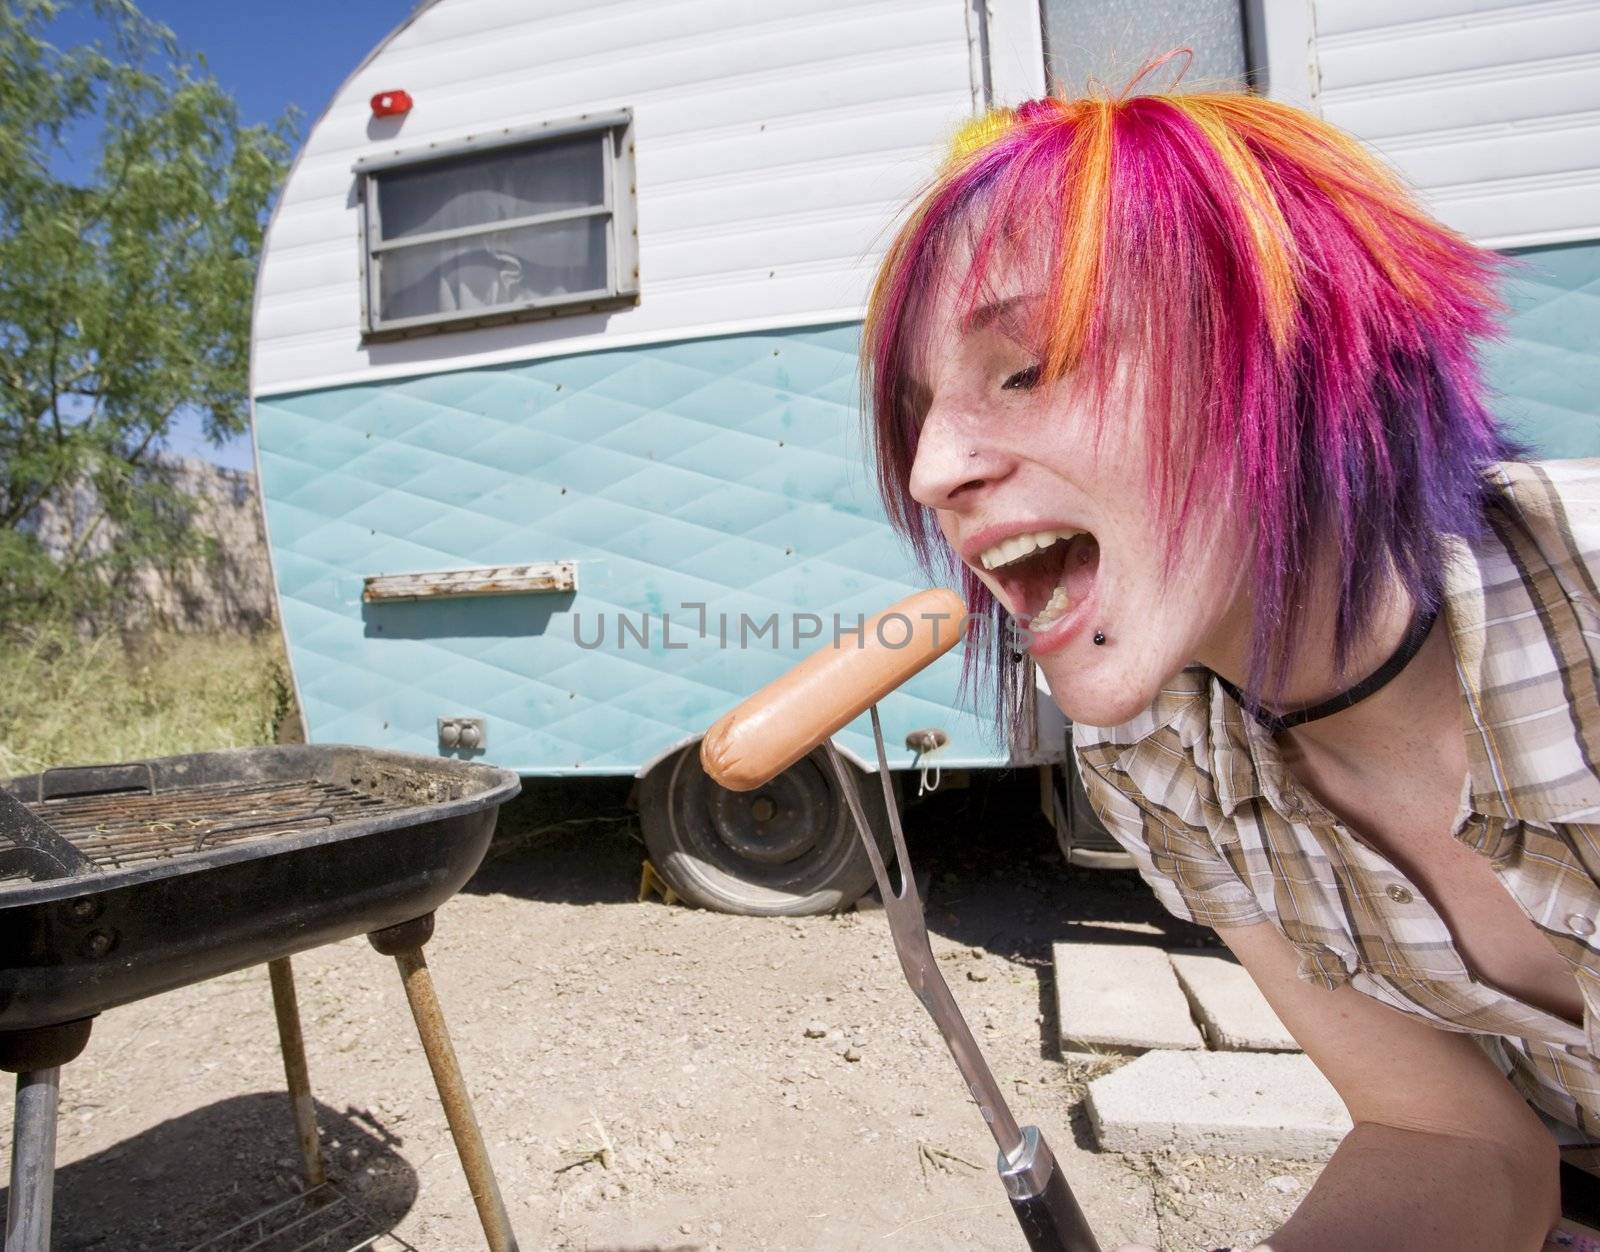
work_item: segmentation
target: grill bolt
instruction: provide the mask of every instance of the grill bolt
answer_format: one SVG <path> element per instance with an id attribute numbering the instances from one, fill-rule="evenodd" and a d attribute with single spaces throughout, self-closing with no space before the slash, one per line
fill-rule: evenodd
<path id="1" fill-rule="evenodd" d="M 98 917 L 102 910 L 102 904 L 97 898 L 85 897 L 71 901 L 69 909 L 72 919 L 80 921 L 90 921 Z"/>
<path id="2" fill-rule="evenodd" d="M 92 958 L 98 958 L 107 955 L 115 945 L 115 936 L 105 931 L 97 930 L 90 933 L 85 940 L 83 946 L 84 954 Z"/>

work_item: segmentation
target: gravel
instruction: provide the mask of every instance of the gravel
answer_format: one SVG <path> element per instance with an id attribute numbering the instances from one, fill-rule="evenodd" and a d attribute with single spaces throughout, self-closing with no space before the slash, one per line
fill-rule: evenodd
<path id="1" fill-rule="evenodd" d="M 641 854 L 612 787 L 580 823 L 528 836 L 537 786 L 506 816 L 492 858 L 467 890 L 441 910 L 427 956 L 520 1245 L 536 1249 L 861 1250 L 1014 1249 L 1021 1241 L 992 1163 L 995 1147 L 933 1024 L 904 983 L 882 910 L 803 919 L 740 918 L 636 900 Z M 1030 777 L 1014 788 L 943 792 L 907 813 L 912 855 L 928 871 L 932 948 L 950 979 L 1018 1119 L 1042 1127 L 1105 1248 L 1133 1240 L 1169 1248 L 1250 1245 L 1282 1221 L 1316 1176 L 1316 1165 L 1243 1158 L 1100 1154 L 1085 1137 L 1082 1084 L 1120 1059 L 1062 1057 L 1053 1042 L 1050 942 L 1117 937 L 1195 947 L 1205 934 L 1167 919 L 1128 875 L 1067 871 L 1034 810 Z M 293 1191 L 297 1161 L 265 970 L 256 967 L 112 1011 L 98 1019 L 86 1055 L 63 1072 L 55 1242 L 58 1252 L 186 1247 Z M 357 938 L 294 959 L 322 1141 L 333 1174 L 393 1236 L 375 1248 L 478 1248 L 482 1238 L 393 964 Z M 582 789 L 569 785 L 551 819 L 575 822 Z M 925 1152 L 964 1165 L 924 1170 Z M 9 1159 L 9 1127 L 0 1130 L 0 1159 Z"/>

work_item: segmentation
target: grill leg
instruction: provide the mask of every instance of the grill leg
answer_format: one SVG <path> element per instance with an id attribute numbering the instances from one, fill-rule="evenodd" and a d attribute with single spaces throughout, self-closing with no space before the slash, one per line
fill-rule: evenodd
<path id="1" fill-rule="evenodd" d="M 422 918 L 371 934 L 368 939 L 380 953 L 395 956 L 409 1002 L 490 1252 L 518 1252 L 516 1243 L 493 1170 L 421 948 L 432 934 L 432 915 Z"/>
<path id="2" fill-rule="evenodd" d="M 5 1247 L 8 1252 L 47 1252 L 50 1246 L 60 1067 L 53 1067 L 20 1073 L 17 1078 L 13 1145 Z"/>
<path id="3" fill-rule="evenodd" d="M 291 1098 L 293 1114 L 305 1182 L 308 1190 L 321 1186 L 327 1180 L 319 1144 L 315 1109 L 312 1095 L 290 958 L 280 958 L 267 962 L 288 1092 Z"/>

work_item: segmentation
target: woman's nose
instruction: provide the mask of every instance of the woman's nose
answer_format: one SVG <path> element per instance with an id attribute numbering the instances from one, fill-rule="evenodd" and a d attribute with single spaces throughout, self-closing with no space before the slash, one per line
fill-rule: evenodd
<path id="1" fill-rule="evenodd" d="M 921 432 L 908 486 L 911 496 L 926 507 L 945 510 L 959 507 L 963 497 L 972 495 L 996 473 L 995 456 L 982 442 L 961 434 L 949 424 L 932 420 L 931 413 Z"/>

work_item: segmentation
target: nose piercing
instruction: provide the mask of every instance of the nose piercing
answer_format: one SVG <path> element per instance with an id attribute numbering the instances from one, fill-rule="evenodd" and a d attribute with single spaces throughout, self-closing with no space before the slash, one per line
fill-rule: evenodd
<path id="1" fill-rule="evenodd" d="M 978 450 L 974 449 L 970 449 L 967 454 L 969 458 L 974 458 L 978 456 Z"/>
<path id="2" fill-rule="evenodd" d="M 1097 645 L 1103 645 L 1106 641 L 1106 637 L 1104 633 L 1100 631 L 1096 631 L 1093 637 L 1093 643 Z"/>

